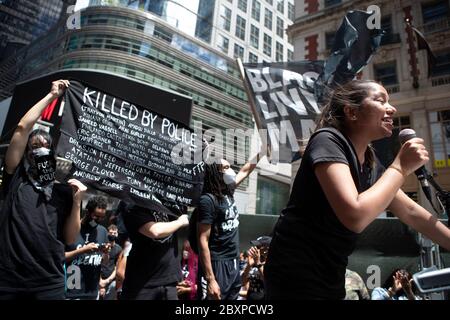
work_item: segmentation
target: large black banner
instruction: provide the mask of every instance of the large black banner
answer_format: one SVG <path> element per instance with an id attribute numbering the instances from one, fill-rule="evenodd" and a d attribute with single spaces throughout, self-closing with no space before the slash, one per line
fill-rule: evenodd
<path id="1" fill-rule="evenodd" d="M 73 162 L 74 169 L 72 173 L 73 177 L 92 187 L 129 202 L 161 211 L 171 208 L 194 205 L 200 194 L 202 187 L 202 177 L 198 166 L 191 164 L 180 164 L 180 150 L 187 150 L 193 154 L 196 149 L 197 136 L 190 129 L 151 110 L 151 100 L 146 107 L 135 105 L 108 92 L 104 92 L 76 81 L 72 81 L 65 95 L 65 109 L 61 126 L 61 135 L 58 143 L 57 154 Z M 174 103 L 166 108 L 176 108 L 176 95 L 174 95 Z"/>
<path id="2" fill-rule="evenodd" d="M 245 76 L 251 97 L 256 107 L 253 111 L 258 122 L 258 128 L 268 130 L 261 135 L 267 135 L 267 142 L 271 150 L 271 159 L 272 163 L 283 162 L 290 163 L 299 155 L 299 140 L 303 137 L 308 137 L 315 128 L 315 120 L 321 112 L 314 96 L 314 86 L 316 80 L 323 69 L 323 62 L 317 62 L 303 61 L 305 62 L 273 63 L 268 66 L 264 64 L 244 64 Z"/>

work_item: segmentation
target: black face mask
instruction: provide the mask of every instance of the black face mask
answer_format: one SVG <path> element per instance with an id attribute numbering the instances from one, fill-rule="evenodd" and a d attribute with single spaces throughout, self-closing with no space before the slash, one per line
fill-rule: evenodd
<path id="1" fill-rule="evenodd" d="M 114 235 L 108 235 L 108 239 L 111 243 L 112 242 L 116 241 L 118 237 Z"/>
<path id="2" fill-rule="evenodd" d="M 32 151 L 30 159 L 30 173 L 38 184 L 44 186 L 54 181 L 55 180 L 56 164 L 56 160 L 53 153 L 50 149 L 46 148 L 39 148 Z"/>

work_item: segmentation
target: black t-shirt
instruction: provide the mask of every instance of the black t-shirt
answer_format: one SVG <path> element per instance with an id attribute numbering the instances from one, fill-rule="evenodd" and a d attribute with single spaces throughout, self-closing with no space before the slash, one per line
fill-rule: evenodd
<path id="1" fill-rule="evenodd" d="M 158 212 L 137 206 L 132 206 L 128 212 L 123 215 L 125 225 L 133 245 L 128 257 L 122 295 L 126 299 L 132 299 L 139 291 L 145 287 L 154 287 L 175 284 L 181 280 L 181 269 L 178 257 L 177 237 L 176 233 L 161 239 L 153 239 L 140 233 L 139 229 L 148 222 L 169 222 L 175 220 L 176 216 Z"/>
<path id="2" fill-rule="evenodd" d="M 209 195 L 204 194 L 200 198 L 198 210 L 198 222 L 211 225 L 211 231 L 209 241 L 209 246 L 212 260 L 219 260 L 234 259 L 239 257 L 239 233 L 238 229 L 239 223 L 239 215 L 233 198 L 229 196 L 224 196 L 224 198 L 220 200 L 216 197 L 216 204 Z"/>
<path id="3" fill-rule="evenodd" d="M 28 179 L 21 163 L 12 176 L 4 172 L 3 181 L 3 190 L 6 195 L 0 215 L 0 291 L 16 292 L 23 290 L 34 291 L 64 287 L 64 250 L 63 229 L 66 217 L 70 215 L 72 207 L 72 191 L 70 185 L 54 184 L 51 200 L 47 201 L 43 193 L 36 190 Z"/>
<path id="4" fill-rule="evenodd" d="M 71 261 L 67 263 L 66 270 L 67 275 L 66 284 L 66 296 L 69 298 L 93 298 L 97 296 L 99 287 L 100 274 L 102 265 L 102 254 L 101 250 L 96 252 L 83 254 L 76 257 Z M 66 251 L 73 251 L 89 243 L 104 244 L 108 242 L 108 231 L 103 226 L 99 225 L 95 227 L 90 226 L 88 223 L 83 223 L 81 227 L 80 234 L 78 235 L 75 243 L 66 247 Z"/>
<path id="5" fill-rule="evenodd" d="M 279 283 L 300 297 L 316 297 L 328 299 L 343 299 L 345 295 L 345 271 L 348 261 L 348 257 L 353 251 L 358 235 L 345 227 L 338 219 L 330 205 L 319 183 L 314 171 L 314 166 L 319 163 L 326 162 L 338 162 L 348 164 L 359 193 L 369 188 L 381 175 L 384 169 L 378 161 L 373 169 L 367 164 L 361 167 L 352 144 L 344 135 L 337 130 L 332 128 L 319 131 L 312 136 L 305 151 L 300 168 L 296 176 L 288 205 L 282 212 L 276 225 L 265 269 L 265 276 L 271 279 L 272 283 Z"/>
<path id="6" fill-rule="evenodd" d="M 107 279 L 113 273 L 116 266 L 117 261 L 122 249 L 118 244 L 114 244 L 114 245 L 109 253 L 109 258 L 107 262 L 106 263 L 102 263 L 101 272 L 101 278 L 103 279 Z"/>

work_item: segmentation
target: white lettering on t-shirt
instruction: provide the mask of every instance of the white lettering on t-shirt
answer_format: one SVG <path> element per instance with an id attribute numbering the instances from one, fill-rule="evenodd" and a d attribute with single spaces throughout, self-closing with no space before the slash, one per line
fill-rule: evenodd
<path id="1" fill-rule="evenodd" d="M 229 231 L 233 230 L 239 226 L 239 222 L 238 218 L 239 216 L 237 208 L 234 201 L 232 201 L 229 197 L 225 197 L 226 201 L 227 201 L 228 207 L 225 211 L 225 217 L 226 221 L 224 221 L 221 225 L 223 231 Z"/>

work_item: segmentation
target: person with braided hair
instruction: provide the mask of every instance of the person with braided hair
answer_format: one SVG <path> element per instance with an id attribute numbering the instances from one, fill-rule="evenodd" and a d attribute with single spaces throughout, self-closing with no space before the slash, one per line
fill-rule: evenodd
<path id="1" fill-rule="evenodd" d="M 200 299 L 225 300 L 237 300 L 241 286 L 241 281 L 239 269 L 239 236 L 238 232 L 239 216 L 233 195 L 236 188 L 252 172 L 256 165 L 255 161 L 250 161 L 243 166 L 237 175 L 231 167 L 228 161 L 223 159 L 210 164 L 206 164 L 205 169 L 204 185 L 198 208 L 199 212 L 197 226 L 198 234 L 199 256 L 198 296 Z"/>

